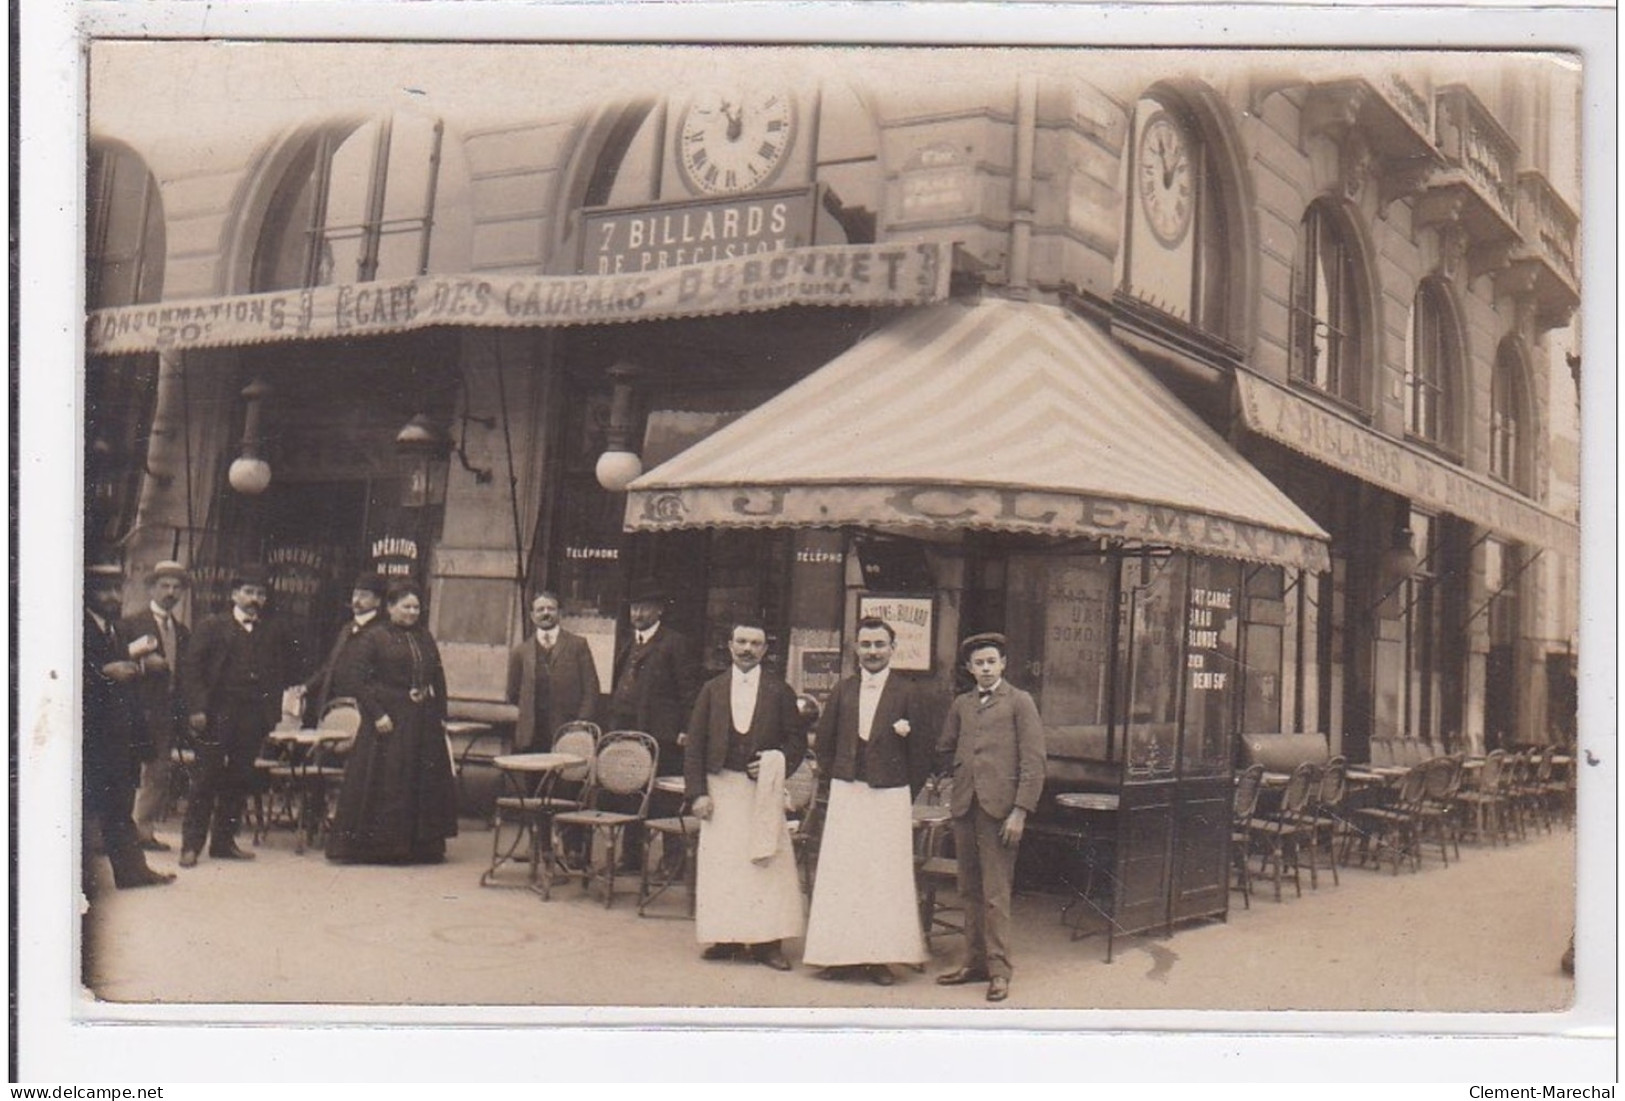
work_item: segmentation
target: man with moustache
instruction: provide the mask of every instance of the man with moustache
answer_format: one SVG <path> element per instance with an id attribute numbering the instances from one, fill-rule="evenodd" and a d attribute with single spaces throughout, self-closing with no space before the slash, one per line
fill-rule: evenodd
<path id="1" fill-rule="evenodd" d="M 184 735 L 185 709 L 179 685 L 182 656 L 190 635 L 189 627 L 178 618 L 177 608 L 190 582 L 189 574 L 178 561 L 166 560 L 156 563 L 145 579 L 149 596 L 148 607 L 118 621 L 119 636 L 151 651 L 141 659 L 141 675 L 135 686 L 152 744 L 152 757 L 142 764 L 140 785 L 135 798 L 134 819 L 141 848 L 148 851 L 169 852 L 172 846 L 156 837 L 155 825 L 164 808 L 171 784 L 173 750 Z"/>
<path id="2" fill-rule="evenodd" d="M 768 639 L 762 623 L 742 618 L 730 632 L 731 668 L 702 686 L 686 727 L 685 792 L 700 827 L 696 890 L 696 934 L 705 960 L 748 958 L 780 972 L 792 969 L 782 950 L 782 939 L 800 937 L 805 925 L 804 904 L 784 810 L 784 781 L 806 755 L 806 723 L 798 708 L 796 694 L 783 679 L 761 669 Z"/>
<path id="3" fill-rule="evenodd" d="M 350 694 L 345 688 L 344 671 L 345 656 L 358 636 L 381 622 L 379 611 L 386 587 L 386 579 L 374 572 L 363 572 L 353 582 L 349 604 L 352 618 L 340 628 L 324 663 L 302 685 L 307 697 L 312 699 L 313 705 L 306 717 L 310 725 L 317 726 L 332 699 Z"/>
<path id="4" fill-rule="evenodd" d="M 262 566 L 252 565 L 239 569 L 230 581 L 231 609 L 204 619 L 195 630 L 184 658 L 182 683 L 188 711 L 188 723 L 197 747 L 197 767 L 182 828 L 181 868 L 194 868 L 207 840 L 211 858 L 249 861 L 255 855 L 238 848 L 235 837 L 254 776 L 254 759 L 263 740 L 279 721 L 283 689 L 297 683 L 298 654 L 293 639 L 263 615 L 270 593 L 269 577 Z"/>
<path id="5" fill-rule="evenodd" d="M 514 739 L 514 752 L 546 751 L 559 727 L 570 721 L 595 721 L 600 687 L 597 668 L 586 638 L 560 627 L 561 604 L 557 595 L 549 591 L 538 591 L 531 600 L 530 617 L 535 632 L 512 649 L 508 666 L 507 699 L 518 707 Z"/>
<path id="6" fill-rule="evenodd" d="M 821 979 L 863 978 L 888 987 L 896 981 L 889 964 L 922 964 L 927 957 L 916 900 L 912 839 L 912 798 L 929 775 L 940 711 L 927 687 L 889 668 L 895 651 L 895 630 L 881 618 L 867 617 L 859 621 L 855 643 L 861 673 L 838 684 L 816 725 L 815 748 L 821 781 L 830 785 L 803 962 L 823 968 Z"/>
<path id="7" fill-rule="evenodd" d="M 1037 808 L 1045 780 L 1044 729 L 1033 697 L 1003 680 L 1009 646 L 1003 634 L 990 633 L 971 636 L 961 646 L 964 665 L 977 687 L 955 698 L 941 732 L 937 749 L 942 772 L 952 771 L 950 807 L 965 917 L 966 958 L 960 967 L 937 977 L 940 985 L 987 982 L 986 1000 L 997 1003 L 1007 998 L 1012 974 L 1009 952 L 1012 890 L 1017 853 L 1027 816 Z"/>
<path id="8" fill-rule="evenodd" d="M 115 886 L 122 889 L 168 884 L 175 876 L 149 868 L 140 846 L 132 812 L 139 760 L 150 751 L 150 742 L 135 685 L 141 674 L 141 658 L 151 652 L 144 644 L 133 649 L 116 629 L 122 602 L 122 572 L 117 566 L 93 566 L 86 570 L 82 686 L 82 791 L 85 825 L 97 827 L 103 851 L 111 863 Z M 88 840 L 84 876 L 87 893 L 91 884 Z"/>

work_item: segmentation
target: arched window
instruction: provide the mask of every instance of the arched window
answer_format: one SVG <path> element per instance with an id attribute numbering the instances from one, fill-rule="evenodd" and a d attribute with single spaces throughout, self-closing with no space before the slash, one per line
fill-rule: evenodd
<path id="1" fill-rule="evenodd" d="M 1301 224 L 1292 277 L 1291 300 L 1291 376 L 1349 404 L 1364 408 L 1363 361 L 1365 350 L 1360 274 L 1364 265 L 1352 233 L 1335 205 L 1323 198 L 1310 205 Z"/>
<path id="2" fill-rule="evenodd" d="M 272 196 L 253 257 L 252 290 L 261 291 L 410 277 L 427 271 L 429 239 L 440 157 L 442 123 L 436 119 L 404 114 L 319 131 L 297 152 Z"/>
<path id="3" fill-rule="evenodd" d="M 110 554 L 134 523 L 156 399 L 158 356 L 147 354 L 91 358 L 85 370 L 85 553 L 94 558 Z M 110 145 L 93 145 L 89 155 L 86 200 L 86 306 L 91 310 L 159 301 L 162 292 L 166 239 L 159 186 L 142 159 L 129 149 Z"/>
<path id="4" fill-rule="evenodd" d="M 1496 360 L 1491 388 L 1489 467 L 1491 475 L 1521 491 L 1528 492 L 1528 463 L 1525 457 L 1528 426 L 1527 400 L 1523 383 L 1523 360 L 1512 341 L 1503 342 Z"/>
<path id="5" fill-rule="evenodd" d="M 1212 143 L 1193 112 L 1176 97 L 1160 95 L 1142 97 L 1136 105 L 1126 156 L 1127 217 L 1125 243 L 1119 254 L 1119 280 L 1124 294 L 1218 337 L 1230 338 L 1226 294 L 1236 291 L 1229 283 L 1228 237 L 1223 199 L 1225 174 L 1219 167 Z"/>
<path id="6" fill-rule="evenodd" d="M 1459 452 L 1457 381 L 1461 362 L 1460 344 L 1447 291 L 1441 284 L 1428 279 L 1420 285 L 1414 300 L 1407 335 L 1405 371 L 1406 430 L 1408 435 L 1453 453 Z"/>

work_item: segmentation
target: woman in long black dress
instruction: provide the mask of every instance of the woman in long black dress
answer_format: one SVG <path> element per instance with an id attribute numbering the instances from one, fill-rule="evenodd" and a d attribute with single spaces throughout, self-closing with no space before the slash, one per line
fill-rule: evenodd
<path id="1" fill-rule="evenodd" d="M 363 718 L 346 768 L 327 851 L 330 860 L 360 863 L 433 863 L 444 859 L 446 838 L 456 834 L 456 795 L 444 730 L 446 695 L 444 672 L 434 638 L 419 624 L 423 595 L 413 583 L 395 583 L 384 598 L 388 623 L 357 635 L 344 664 L 343 689 L 357 699 Z"/>

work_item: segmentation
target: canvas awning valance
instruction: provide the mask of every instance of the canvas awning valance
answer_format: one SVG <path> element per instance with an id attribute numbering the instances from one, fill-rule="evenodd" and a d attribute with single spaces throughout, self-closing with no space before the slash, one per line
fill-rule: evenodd
<path id="1" fill-rule="evenodd" d="M 701 527 L 862 526 L 924 530 L 981 529 L 1148 544 L 1314 570 L 1327 567 L 1326 533 L 1107 335 L 1088 322 L 1054 306 L 990 299 L 976 303 L 951 301 L 918 310 L 871 336 L 776 397 L 632 482 L 624 520 L 628 530 L 654 531 Z"/>
<path id="2" fill-rule="evenodd" d="M 627 274 L 561 276 L 443 275 L 121 307 L 93 311 L 87 319 L 87 352 L 93 356 L 263 344 L 284 341 L 364 337 L 441 326 L 554 327 L 647 321 L 752 312 L 797 305 L 870 307 L 924 305 L 947 297 L 952 245 L 923 243 L 814 246 Z"/>

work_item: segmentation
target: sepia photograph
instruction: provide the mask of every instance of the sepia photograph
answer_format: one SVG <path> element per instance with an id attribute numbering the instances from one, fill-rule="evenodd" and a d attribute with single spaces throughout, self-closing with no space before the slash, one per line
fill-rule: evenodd
<path id="1" fill-rule="evenodd" d="M 83 609 L 75 686 L 73 1015 L 86 1022 L 290 1011 L 362 1021 L 405 1006 L 503 1024 L 532 1013 L 775 1011 L 811 1028 L 879 1010 L 900 1026 L 1099 1027 L 1099 1011 L 1492 1014 L 1548 1032 L 1576 1005 L 1580 806 L 1598 760 L 1581 727 L 1581 482 L 1583 127 L 1589 72 L 1579 53 L 1530 49 L 1172 48 L 106 38 L 85 41 L 79 440 Z"/>

